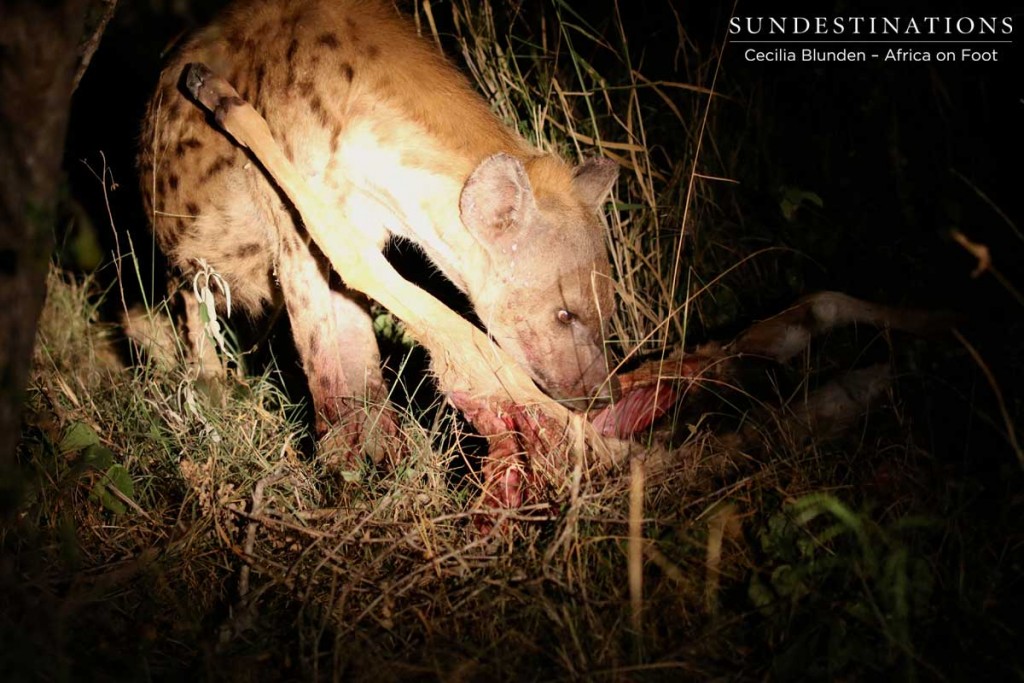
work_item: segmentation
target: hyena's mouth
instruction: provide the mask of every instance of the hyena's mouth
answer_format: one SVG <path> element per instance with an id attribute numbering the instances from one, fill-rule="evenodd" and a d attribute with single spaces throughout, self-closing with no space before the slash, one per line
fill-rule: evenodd
<path id="1" fill-rule="evenodd" d="M 583 376 L 571 384 L 552 382 L 548 380 L 540 370 L 531 369 L 531 373 L 539 387 L 556 401 L 570 409 L 580 412 L 604 407 L 617 400 L 620 393 L 620 383 L 616 376 L 603 373 L 597 381 L 587 382 Z"/>

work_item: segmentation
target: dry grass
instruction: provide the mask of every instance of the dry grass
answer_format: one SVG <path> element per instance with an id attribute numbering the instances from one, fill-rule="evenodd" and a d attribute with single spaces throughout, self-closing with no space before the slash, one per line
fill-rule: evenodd
<path id="1" fill-rule="evenodd" d="M 652 645 L 629 631 L 630 610 L 622 590 L 628 519 L 628 478 L 574 482 L 571 496 L 552 509 L 510 511 L 505 535 L 483 538 L 472 523 L 476 484 L 455 474 L 470 456 L 434 446 L 458 427 L 445 418 L 426 429 L 410 418 L 404 424 L 408 455 L 397 470 L 384 474 L 366 471 L 361 481 L 348 481 L 297 450 L 301 429 L 288 415 L 291 406 L 268 378 L 250 378 L 208 391 L 194 386 L 184 363 L 169 367 L 139 359 L 130 369 L 119 365 L 99 324 L 90 320 L 90 288 L 67 282 L 55 271 L 41 328 L 24 450 L 37 469 L 21 527 L 7 531 L 5 546 L 20 552 L 18 570 L 42 562 L 30 588 L 58 606 L 52 619 L 64 629 L 103 627 L 119 649 L 135 633 L 142 634 L 109 670 L 139 673 L 138 665 L 164 671 L 206 652 L 213 667 L 255 666 L 274 649 L 264 640 L 283 629 L 298 628 L 300 640 L 288 646 L 307 671 L 329 666 L 320 657 L 332 656 L 363 675 L 503 671 L 513 679 L 525 654 L 535 658 L 528 670 L 558 677 L 629 666 L 631 648 Z M 703 574 L 698 540 L 691 558 L 672 558 L 652 546 L 656 564 L 673 577 L 659 588 L 657 619 L 679 626 L 700 618 L 701 609 L 690 602 Z M 680 469 L 648 492 L 653 501 L 705 479 L 696 465 Z M 81 652 L 62 650 L 69 662 L 104 658 L 104 651 Z M 118 466 L 129 473 L 127 490 L 105 477 Z M 673 521 L 650 518 L 646 524 L 678 526 L 677 504 L 669 503 Z M 33 552 L 33 535 L 42 532 L 51 539 Z M 690 502 L 687 515 L 710 504 Z M 23 645 L 52 648 L 52 639 Z M 104 361 L 84 365 L 102 349 Z"/>
<path id="2" fill-rule="evenodd" d="M 390 680 L 657 679 L 943 676 L 944 642 L 960 639 L 966 651 L 984 637 L 991 659 L 1013 652 L 1016 624 L 969 631 L 1000 616 L 986 613 L 984 588 L 1003 596 L 1019 521 L 1004 532 L 967 514 L 963 495 L 949 489 L 914 425 L 913 408 L 896 387 L 881 410 L 838 440 L 813 440 L 792 429 L 790 419 L 815 381 L 850 364 L 815 355 L 773 374 L 761 393 L 711 385 L 650 437 L 679 449 L 678 465 L 632 489 L 636 468 L 594 481 L 568 470 L 563 495 L 542 508 L 508 511 L 502 534 L 483 538 L 473 524 L 477 458 L 450 412 L 418 409 L 402 416 L 406 457 L 395 470 L 344 477 L 310 453 L 303 418 L 271 372 L 204 385 L 192 379 L 188 366 L 122 343 L 118 330 L 97 320 L 98 287 L 54 272 L 39 335 L 22 448 L 27 495 L 18 521 L 1 532 L 4 618 L 0 624 L 6 667 L 38 679 L 159 678 Z M 724 246 L 714 224 L 728 211 L 712 201 L 731 164 L 716 151 L 705 85 L 715 82 L 716 60 L 687 52 L 691 83 L 650 82 L 629 61 L 626 35 L 599 35 L 557 0 L 540 17 L 498 13 L 490 3 L 453 2 L 440 17 L 437 3 L 416 3 L 421 28 L 451 48 L 438 25 L 450 25 L 467 67 L 499 113 L 542 146 L 580 157 L 603 152 L 625 168 L 610 218 L 609 244 L 620 285 L 620 307 L 612 340 L 620 359 L 679 346 L 697 329 L 715 326 L 738 304 L 719 275 L 741 264 L 756 275 L 762 261 Z M 862 335 L 831 344 L 853 358 L 872 345 L 886 358 L 899 355 L 891 339 Z M 168 323 L 158 307 L 140 329 L 167 330 Z M 973 554 L 991 569 L 969 574 L 958 563 Z M 987 671 L 1009 671 L 1016 665 L 1009 659 L 985 663 Z M 597 65 L 628 77 L 610 84 Z M 993 519 L 1014 508 L 999 502 Z"/>

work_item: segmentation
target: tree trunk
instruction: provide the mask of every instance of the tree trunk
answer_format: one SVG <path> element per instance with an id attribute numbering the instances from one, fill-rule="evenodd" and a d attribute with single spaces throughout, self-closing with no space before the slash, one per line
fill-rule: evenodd
<path id="1" fill-rule="evenodd" d="M 76 69 L 82 57 L 79 52 L 89 0 L 0 0 L 0 516 L 12 511 L 17 504 L 20 488 L 16 455 L 25 386 L 28 379 L 38 316 L 45 298 L 45 279 L 54 240 L 54 220 L 66 130 Z"/>

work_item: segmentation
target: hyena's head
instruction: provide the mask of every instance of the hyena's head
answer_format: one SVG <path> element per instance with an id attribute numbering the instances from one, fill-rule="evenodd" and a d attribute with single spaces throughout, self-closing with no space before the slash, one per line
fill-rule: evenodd
<path id="1" fill-rule="evenodd" d="M 614 287 L 606 248 L 605 224 L 599 210 L 618 173 L 616 163 L 601 159 L 591 160 L 572 170 L 552 157 L 536 157 L 525 162 L 504 153 L 486 158 L 471 174 L 461 192 L 460 213 L 464 225 L 474 234 L 490 257 L 487 277 L 466 279 L 483 281 L 469 293 L 480 318 L 497 343 L 528 371 L 545 393 L 564 401 L 579 401 L 578 407 L 585 407 L 587 399 L 610 399 L 618 385 L 609 374 L 604 338 L 614 305 Z"/>

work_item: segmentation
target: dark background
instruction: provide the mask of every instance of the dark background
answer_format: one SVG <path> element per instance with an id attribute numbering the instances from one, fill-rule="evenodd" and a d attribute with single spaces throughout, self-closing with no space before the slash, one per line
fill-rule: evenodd
<path id="1" fill-rule="evenodd" d="M 702 217 L 687 229 L 686 262 L 706 282 L 762 248 L 775 249 L 732 271 L 699 303 L 700 315 L 691 327 L 691 344 L 709 337 L 721 339 L 812 291 L 832 289 L 888 304 L 950 310 L 962 316 L 961 329 L 1002 389 L 1010 418 L 1020 425 L 1024 329 L 1021 300 L 990 273 L 971 277 L 976 262 L 948 237 L 952 228 L 989 247 L 995 264 L 1011 286 L 1021 287 L 1021 156 L 1022 62 L 1020 45 L 1002 46 L 996 64 L 880 63 L 853 64 L 747 63 L 740 47 L 725 42 L 728 15 L 988 16 L 1012 14 L 1024 31 L 1022 12 L 1000 3 L 851 2 L 734 4 L 659 0 L 579 1 L 569 8 L 611 43 L 621 43 L 611 19 L 618 12 L 625 28 L 631 65 L 652 80 L 692 82 L 708 87 L 715 72 L 717 93 L 697 171 L 737 182 L 704 184 Z M 69 226 L 64 245 L 89 221 L 108 255 L 115 243 L 96 170 L 103 154 L 118 186 L 108 194 L 122 249 L 130 232 L 142 267 L 142 288 L 130 277 L 123 280 L 129 300 L 162 295 L 162 265 L 149 237 L 136 186 L 134 159 L 143 108 L 159 73 L 162 52 L 185 31 L 206 21 L 221 2 L 123 2 L 75 98 L 67 152 Z M 933 467 L 922 487 L 945 493 L 959 520 L 971 516 L 970 536 L 992 534 L 993 547 L 1018 547 L 1020 520 L 1005 514 L 1019 508 L 1020 467 L 1007 444 L 999 408 L 983 372 L 961 344 L 946 339 L 918 343 L 927 350 L 901 365 L 900 392 L 917 445 L 928 453 Z M 653 99 L 645 104 L 663 172 L 671 177 L 674 165 L 688 173 L 693 151 L 692 139 L 679 133 L 667 111 Z M 553 2 L 506 3 L 510 16 L 528 27 L 553 16 Z M 610 84 L 627 82 L 626 65 L 604 51 L 588 55 Z M 822 205 L 804 205 L 791 220 L 779 211 L 782 198 L 791 190 L 814 193 Z M 1012 625 L 1019 622 L 1019 598 L 1000 591 L 991 609 Z M 666 225 L 680 224 L 678 196 L 668 187 L 659 209 Z M 681 92 L 679 102 L 683 112 L 702 111 L 700 99 Z M 965 625 L 955 646 L 950 657 L 973 649 Z M 286 326 L 268 333 L 278 350 L 289 345 Z M 434 1 L 434 11 L 444 33 L 447 3 Z M 112 283 L 115 269 L 107 265 L 98 273 L 101 283 Z M 69 268 L 80 268 L 67 245 L 60 254 Z M 112 320 L 123 304 L 110 296 L 108 313 Z M 951 558 L 950 562 L 981 563 L 982 557 Z M 930 653 L 943 652 L 943 642 L 932 642 Z M 293 361 L 284 374 L 301 377 Z M 938 506 L 926 512 L 940 517 L 945 511 Z"/>
<path id="2" fill-rule="evenodd" d="M 1021 61 L 1019 46 L 1001 46 L 998 64 L 881 63 L 853 64 L 747 63 L 739 46 L 726 46 L 716 86 L 722 96 L 711 110 L 717 155 L 707 145 L 697 170 L 736 179 L 737 186 L 721 185 L 722 205 L 735 201 L 745 217 L 732 236 L 738 241 L 755 238 L 792 246 L 808 255 L 800 276 L 806 289 L 832 288 L 891 302 L 950 307 L 975 313 L 1003 295 L 990 279 L 970 280 L 970 259 L 945 236 L 955 226 L 989 247 L 1007 272 L 1021 249 L 1021 241 L 970 186 L 987 195 L 993 205 L 1013 219 L 1019 212 Z M 75 98 L 67 159 L 72 192 L 99 222 L 107 215 L 94 177 L 81 160 L 98 169 L 103 151 L 119 187 L 111 196 L 119 228 L 145 234 L 136 188 L 133 159 L 143 107 L 160 69 L 161 55 L 182 33 L 207 20 L 223 2 L 162 3 L 126 1 L 122 4 Z M 651 79 L 687 81 L 686 65 L 678 57 L 677 16 L 687 40 L 712 61 L 721 47 L 732 4 L 644 1 L 618 4 L 634 66 Z M 735 11 L 738 15 L 897 15 L 887 3 L 830 3 L 740 3 Z M 812 191 L 823 199 L 818 223 L 798 227 L 775 224 L 780 187 Z M 1006 15 L 1003 4 L 911 3 L 901 3 L 898 15 Z M 618 37 L 607 28 L 617 4 L 601 0 L 571 8 L 614 43 Z M 519 17 L 551 13 L 541 2 L 517 3 Z M 621 63 L 596 61 L 610 83 L 623 70 Z M 445 5 L 438 2 L 434 12 L 444 31 Z M 97 231 L 104 240 L 110 232 L 103 226 Z"/>
<path id="3" fill-rule="evenodd" d="M 998 212 L 1014 221 L 1021 216 L 1021 51 L 1019 45 L 1000 46 L 998 63 L 749 63 L 741 46 L 723 45 L 729 15 L 801 16 L 1013 16 L 1002 3 L 902 2 L 897 13 L 889 3 L 713 3 L 597 0 L 561 6 L 562 17 L 583 22 L 621 50 L 613 17 L 622 18 L 632 66 L 652 80 L 694 82 L 707 88 L 717 69 L 717 93 L 697 171 L 737 181 L 715 184 L 709 195 L 718 209 L 688 234 L 687 263 L 708 280 L 762 247 L 782 248 L 734 271 L 722 281 L 730 295 L 704 301 L 690 341 L 727 336 L 758 317 L 773 313 L 805 293 L 829 288 L 889 304 L 953 310 L 964 315 L 964 331 L 1007 390 L 1020 384 L 1021 303 L 989 274 L 971 278 L 974 260 L 948 237 L 953 228 L 990 247 L 996 266 L 1013 283 L 1024 247 L 1018 228 L 1009 227 Z M 136 187 L 134 160 L 141 113 L 159 72 L 163 53 L 186 31 L 208 20 L 224 2 L 159 3 L 126 1 L 120 7 L 76 95 L 67 149 L 70 196 L 84 207 L 107 254 L 113 250 L 114 235 L 96 176 L 102 152 L 118 186 L 109 196 L 117 230 L 132 234 L 145 285 L 160 295 L 163 266 L 148 234 Z M 662 147 L 663 170 L 671 175 L 673 163 L 688 169 L 693 149 L 656 105 L 650 105 L 651 138 Z M 506 20 L 527 28 L 553 16 L 553 5 L 532 1 L 507 4 Z M 821 198 L 821 206 L 805 205 L 794 221 L 783 218 L 779 204 L 787 190 L 810 192 Z M 626 82 L 626 65 L 605 51 L 587 55 L 610 83 Z M 974 392 L 976 367 L 961 357 L 947 372 L 957 372 Z M 434 3 L 442 34 L 451 18 L 445 3 Z M 127 297 L 138 299 L 134 278 L 125 279 Z M 280 330 L 270 335 L 288 342 L 287 332 Z M 678 209 L 666 201 L 667 214 Z"/>

